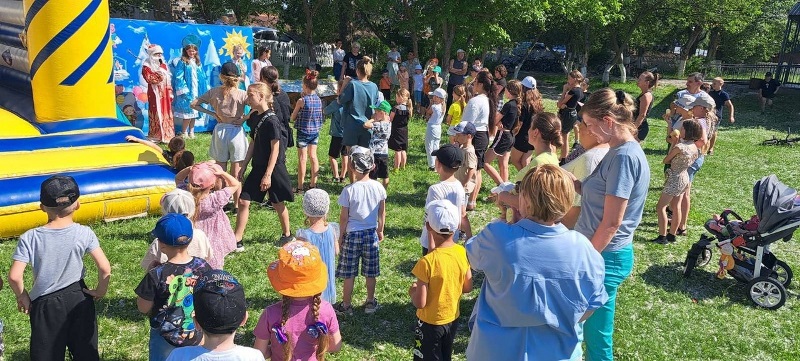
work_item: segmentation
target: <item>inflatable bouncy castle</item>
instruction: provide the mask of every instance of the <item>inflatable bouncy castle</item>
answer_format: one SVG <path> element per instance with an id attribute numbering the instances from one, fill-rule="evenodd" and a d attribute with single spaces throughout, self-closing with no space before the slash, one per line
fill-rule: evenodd
<path id="1" fill-rule="evenodd" d="M 81 206 L 76 215 L 76 221 L 85 222 L 128 218 L 158 212 L 160 196 L 174 188 L 174 175 L 162 155 L 147 146 L 124 142 L 127 135 L 144 138 L 142 131 L 118 119 L 115 97 L 107 0 L 0 0 L 0 145 L 0 238 L 13 237 L 29 229 L 46 223 L 46 215 L 39 209 L 39 191 L 41 182 L 53 174 L 65 174 L 75 178 L 81 189 Z"/>

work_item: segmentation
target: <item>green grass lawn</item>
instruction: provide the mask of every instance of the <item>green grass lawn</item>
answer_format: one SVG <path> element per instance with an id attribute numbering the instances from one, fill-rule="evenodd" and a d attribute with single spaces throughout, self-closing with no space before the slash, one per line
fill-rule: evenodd
<path id="1" fill-rule="evenodd" d="M 696 271 L 689 280 L 681 276 L 682 262 L 689 247 L 703 232 L 702 225 L 710 215 L 731 207 L 744 216 L 753 213 L 751 190 L 755 181 L 772 172 L 790 186 L 800 186 L 800 148 L 759 145 L 761 141 L 775 135 L 781 136 L 799 117 L 798 91 L 782 91 L 777 96 L 775 109 L 762 117 L 754 94 L 733 99 L 737 111 L 736 124 L 723 123 L 715 154 L 709 157 L 695 180 L 689 235 L 666 247 L 647 242 L 656 235 L 656 218 L 654 210 L 662 185 L 661 162 L 664 156 L 665 123 L 660 117 L 672 97 L 674 87 L 662 86 L 655 91 L 656 103 L 650 118 L 651 132 L 644 146 L 652 171 L 652 182 L 643 220 L 635 238 L 636 263 L 632 276 L 621 286 L 618 299 L 615 341 L 617 358 L 621 360 L 800 360 L 800 302 L 796 285 L 789 288 L 789 297 L 784 307 L 775 312 L 754 308 L 745 294 L 745 286 L 732 279 L 715 280 L 717 252 L 710 265 Z M 437 181 L 437 175 L 427 170 L 423 145 L 424 124 L 415 119 L 410 126 L 409 169 L 392 175 L 388 193 L 386 238 L 382 244 L 382 273 L 377 286 L 377 295 L 383 307 L 373 315 L 365 315 L 360 307 L 353 316 L 339 318 L 344 345 L 340 353 L 330 355 L 330 360 L 407 360 L 412 358 L 414 308 L 409 302 L 406 290 L 413 279 L 409 274 L 421 251 L 417 241 L 422 223 L 424 195 L 429 185 Z M 145 272 L 138 265 L 148 246 L 149 234 L 157 217 L 137 219 L 92 225 L 112 265 L 113 273 L 109 294 L 97 304 L 102 358 L 109 360 L 144 360 L 147 356 L 148 327 L 145 317 L 136 310 L 134 289 Z M 265 208 L 254 206 L 245 236 L 247 251 L 229 256 L 225 267 L 244 284 L 250 307 L 250 318 L 237 334 L 237 343 L 252 346 L 252 331 L 264 307 L 278 300 L 266 277 L 266 266 L 277 257 L 277 239 L 280 233 L 276 215 Z M 27 316 L 17 312 L 13 293 L 6 287 L 0 294 L 0 315 L 5 323 L 6 358 L 12 360 L 28 360 L 29 325 Z M 329 137 L 322 136 L 319 153 L 323 168 L 320 186 L 331 194 L 331 220 L 336 220 L 339 210 L 335 200 L 342 186 L 332 183 L 326 156 Z M 778 257 L 800 270 L 800 253 L 795 242 L 774 244 L 773 250 Z M 474 230 L 479 231 L 495 214 L 495 207 L 480 201 L 478 209 L 470 214 Z M 540 81 L 550 111 L 556 107 L 552 97 L 560 88 L 562 80 Z M 206 159 L 210 135 L 202 134 L 188 146 L 201 159 Z M 4 280 L 16 241 L 0 241 L 0 258 L 6 260 L 2 269 Z M 455 358 L 462 361 L 470 333 L 463 327 L 456 340 Z M 300 202 L 289 203 L 293 230 L 302 225 L 304 220 Z M 462 297 L 462 320 L 470 313 L 479 290 Z M 364 278 L 357 278 L 353 304 L 360 305 L 365 299 Z M 95 285 L 96 271 L 90 258 L 86 258 L 88 284 Z M 290 174 L 296 173 L 296 152 L 292 148 L 288 155 Z M 632 83 L 614 85 L 635 95 L 639 92 Z M 483 195 L 488 194 L 489 184 L 484 184 Z M 31 281 L 27 271 L 28 289 Z"/>

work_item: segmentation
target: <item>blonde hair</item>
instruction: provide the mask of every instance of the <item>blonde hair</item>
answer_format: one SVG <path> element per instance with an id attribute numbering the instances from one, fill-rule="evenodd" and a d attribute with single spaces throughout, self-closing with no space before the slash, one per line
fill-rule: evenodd
<path id="1" fill-rule="evenodd" d="M 412 116 L 413 108 L 413 103 L 410 96 L 410 91 L 407 89 L 401 88 L 396 92 L 396 96 L 398 96 L 404 99 L 406 99 L 405 104 L 409 112 L 409 117 L 410 119 L 413 115 Z"/>
<path id="2" fill-rule="evenodd" d="M 609 116 L 613 119 L 615 123 L 628 128 L 631 132 L 635 132 L 637 128 L 633 121 L 633 114 L 635 107 L 634 102 L 630 95 L 622 91 L 615 91 L 609 88 L 603 88 L 593 93 L 581 109 L 581 114 L 596 119 L 601 119 L 604 117 Z"/>
<path id="3" fill-rule="evenodd" d="M 267 103 L 268 105 L 268 109 L 273 109 L 274 100 L 272 91 L 268 85 L 264 83 L 256 82 L 249 85 L 248 90 L 252 90 L 262 95 Z"/>
<path id="4" fill-rule="evenodd" d="M 567 174 L 565 170 L 556 165 L 550 164 L 544 164 L 531 169 L 523 178 L 519 187 L 520 195 L 526 199 L 528 204 L 528 215 L 544 222 L 555 222 L 561 220 L 567 212 L 572 206 L 575 196 L 575 191 L 573 182 Z"/>
<path id="5" fill-rule="evenodd" d="M 372 75 L 373 65 L 373 61 L 369 56 L 365 56 L 357 62 L 356 66 L 357 74 L 362 74 L 368 78 Z"/>
<path id="6" fill-rule="evenodd" d="M 533 114 L 537 113 L 541 113 L 544 109 L 543 99 L 540 92 L 535 88 L 531 89 L 527 89 L 524 93 L 524 100 L 520 102 L 523 103 L 525 108 L 527 108 L 529 112 Z"/>
<path id="7" fill-rule="evenodd" d="M 221 74 L 219 75 L 223 88 L 223 99 L 227 98 L 230 93 L 232 89 L 237 88 L 240 80 L 242 80 L 238 77 L 228 76 Z"/>
<path id="8" fill-rule="evenodd" d="M 190 219 L 193 223 L 197 222 L 199 217 L 200 211 L 199 212 L 200 206 L 200 202 L 206 197 L 210 194 L 211 187 L 207 189 L 203 189 L 198 187 L 196 187 L 189 183 L 187 188 L 194 198 L 195 204 L 197 211 L 196 210 Z"/>
<path id="9" fill-rule="evenodd" d="M 462 112 L 466 105 L 466 87 L 462 84 L 463 85 L 458 85 L 453 88 L 453 96 L 459 96 L 459 100 L 454 102 L 457 103 L 461 106 L 462 110 Z"/>
<path id="10" fill-rule="evenodd" d="M 324 361 L 326 353 L 329 347 L 329 334 L 320 332 L 316 349 L 316 359 L 319 361 Z M 281 321 L 281 327 L 285 327 L 288 320 L 292 315 L 290 315 L 290 305 L 292 301 L 292 298 L 287 296 L 283 296 L 281 302 L 281 308 L 282 312 Z M 317 294 L 312 297 L 311 309 L 314 319 L 314 323 L 319 322 L 319 311 L 322 300 L 321 299 L 321 294 Z M 285 360 L 291 360 L 293 352 L 291 334 L 287 332 L 286 334 L 287 340 L 282 346 Z"/>

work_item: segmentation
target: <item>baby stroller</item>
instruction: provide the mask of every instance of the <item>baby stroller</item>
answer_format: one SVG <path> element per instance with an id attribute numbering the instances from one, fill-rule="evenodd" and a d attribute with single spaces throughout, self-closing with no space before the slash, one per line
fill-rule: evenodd
<path id="1" fill-rule="evenodd" d="M 727 210 L 718 217 L 706 223 L 705 227 L 713 236 L 703 234 L 688 252 L 684 266 L 684 277 L 689 277 L 694 268 L 705 266 L 710 262 L 713 248 L 720 249 L 720 269 L 717 273 L 717 278 L 724 278 L 726 273 L 743 283 L 747 283 L 748 296 L 755 305 L 772 310 L 780 308 L 785 303 L 787 296 L 786 290 L 791 282 L 793 275 L 791 268 L 784 262 L 778 259 L 769 249 L 770 244 L 779 240 L 789 241 L 795 231 L 800 225 L 800 205 L 796 205 L 797 191 L 780 182 L 774 174 L 757 181 L 753 189 L 753 201 L 757 216 L 746 221 L 733 211 Z"/>

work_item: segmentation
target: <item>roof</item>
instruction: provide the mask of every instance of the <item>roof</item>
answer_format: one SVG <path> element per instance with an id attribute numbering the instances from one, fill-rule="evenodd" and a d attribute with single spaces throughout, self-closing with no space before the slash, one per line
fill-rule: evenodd
<path id="1" fill-rule="evenodd" d="M 792 8 L 789 12 L 788 16 L 790 21 L 791 20 L 796 21 L 800 21 L 800 2 L 797 2 Z"/>

